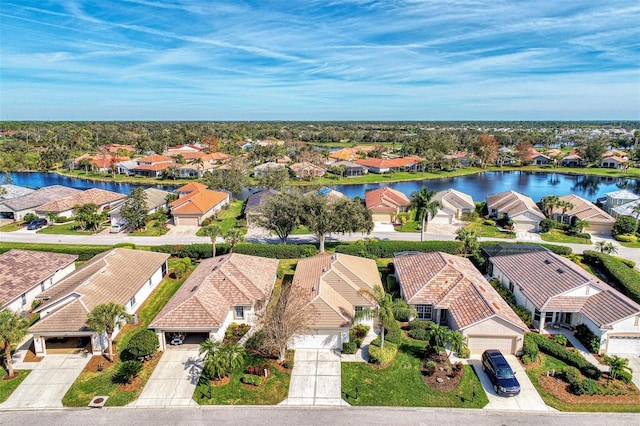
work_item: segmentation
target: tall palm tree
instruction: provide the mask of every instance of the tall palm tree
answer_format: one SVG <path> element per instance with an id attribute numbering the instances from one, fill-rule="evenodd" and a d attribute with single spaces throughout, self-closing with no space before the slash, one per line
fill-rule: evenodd
<path id="1" fill-rule="evenodd" d="M 468 230 L 464 228 L 459 228 L 456 232 L 456 240 L 461 241 L 460 253 L 465 257 L 471 256 L 475 254 L 479 251 L 480 247 L 478 240 L 478 236 L 476 230 Z"/>
<path id="2" fill-rule="evenodd" d="M 229 245 L 229 253 L 232 253 L 236 245 L 244 240 L 244 237 L 241 230 L 237 228 L 230 228 L 224 235 L 224 239 Z"/>
<path id="3" fill-rule="evenodd" d="M 546 196 L 541 199 L 541 205 L 542 209 L 547 217 L 551 217 L 554 208 L 558 205 L 559 201 L 559 197 L 556 195 L 548 195 L 550 196 Z"/>
<path id="4" fill-rule="evenodd" d="M 414 192 L 411 196 L 410 209 L 416 209 L 416 213 L 415 220 L 421 220 L 422 225 L 421 228 L 421 241 L 424 241 L 424 233 L 427 225 L 429 214 L 432 218 L 436 214 L 439 208 L 442 208 L 442 202 L 432 199 L 436 192 L 434 191 L 430 191 L 426 188 L 422 187 L 419 191 Z"/>
<path id="5" fill-rule="evenodd" d="M 125 307 L 119 304 L 113 302 L 109 302 L 98 305 L 88 314 L 87 321 L 88 328 L 95 331 L 100 335 L 106 333 L 108 341 L 108 348 L 109 360 L 113 362 L 113 343 L 112 338 L 114 330 L 123 326 L 131 317 L 131 315 L 127 313 Z"/>
<path id="6" fill-rule="evenodd" d="M 377 319 L 380 325 L 381 333 L 381 342 L 380 347 L 382 348 L 384 344 L 384 332 L 385 328 L 390 328 L 395 319 L 392 296 L 384 291 L 383 287 L 376 285 L 373 291 L 362 289 L 358 293 L 376 304 L 376 306 L 372 308 L 363 309 L 355 314 L 352 319 L 352 323 L 356 324 L 360 320 L 373 318 Z"/>
<path id="7" fill-rule="evenodd" d="M 210 225 L 202 229 L 202 234 L 210 238 L 212 245 L 212 257 L 216 257 L 216 241 L 218 237 L 222 235 L 222 229 L 217 225 Z"/>
<path id="8" fill-rule="evenodd" d="M 211 375 L 216 377 L 217 379 L 221 379 L 227 375 L 230 371 L 241 365 L 244 360 L 246 355 L 246 351 L 244 347 L 237 343 L 223 343 L 207 339 L 200 344 L 199 355 L 206 354 L 204 365 L 204 370 Z"/>
<path id="9" fill-rule="evenodd" d="M 28 322 L 17 313 L 8 309 L 0 311 L 0 343 L 4 344 L 5 354 L 5 361 L 9 378 L 13 378 L 15 375 L 13 368 L 11 357 L 11 345 L 20 341 L 28 333 Z"/>

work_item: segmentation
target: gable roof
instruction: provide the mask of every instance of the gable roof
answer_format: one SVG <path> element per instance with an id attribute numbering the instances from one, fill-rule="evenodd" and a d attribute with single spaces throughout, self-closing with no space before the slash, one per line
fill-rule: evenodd
<path id="1" fill-rule="evenodd" d="M 77 189 L 58 185 L 54 185 L 39 189 L 26 195 L 2 201 L 3 204 L 14 211 L 19 211 L 27 209 L 34 208 L 58 199 L 63 198 L 82 192 L 83 191 Z"/>
<path id="2" fill-rule="evenodd" d="M 206 189 L 196 191 L 193 191 L 174 201 L 170 204 L 172 214 L 187 214 L 191 213 L 202 214 L 207 212 L 231 196 L 226 192 L 215 191 Z"/>
<path id="3" fill-rule="evenodd" d="M 115 249 L 96 255 L 78 269 L 36 297 L 45 300 L 36 312 L 51 311 L 33 326 L 29 330 L 42 332 L 51 331 L 71 331 L 86 330 L 86 318 L 88 313 L 99 304 L 110 302 L 126 305 L 147 282 L 151 277 L 168 259 L 169 254 L 120 248 Z M 57 303 L 69 298 L 73 301 L 58 308 Z"/>
<path id="4" fill-rule="evenodd" d="M 506 214 L 511 218 L 523 213 L 528 212 L 538 217 L 542 220 L 545 219 L 545 216 L 532 199 L 525 195 L 511 190 L 510 190 L 499 193 L 487 195 L 487 206 L 489 210 L 496 209 L 501 214 Z"/>
<path id="5" fill-rule="evenodd" d="M 29 188 L 24 187 L 11 184 L 4 184 L 0 185 L 4 190 L 5 194 L 0 194 L 0 200 L 4 200 L 11 199 L 27 195 L 35 191 Z"/>
<path id="6" fill-rule="evenodd" d="M 58 271 L 65 268 L 74 262 L 79 257 L 76 255 L 39 251 L 12 249 L 0 255 L 0 304 L 8 302 L 19 296 L 23 293 L 47 279 L 51 277 Z"/>
<path id="7" fill-rule="evenodd" d="M 91 188 L 69 196 L 55 200 L 37 207 L 35 211 L 44 212 L 62 212 L 70 210 L 74 208 L 74 206 L 79 206 L 90 203 L 95 204 L 100 207 L 126 198 L 126 195 L 118 193 L 97 188 Z"/>
<path id="8" fill-rule="evenodd" d="M 258 207 L 267 199 L 271 196 L 280 193 L 280 192 L 274 189 L 265 189 L 252 194 L 248 198 L 245 206 L 245 211 L 249 211 Z"/>
<path id="9" fill-rule="evenodd" d="M 633 210 L 636 206 L 640 205 L 640 198 L 636 200 L 628 202 L 619 206 L 613 208 L 612 211 L 618 216 L 629 216 L 636 217 L 637 213 Z"/>
<path id="10" fill-rule="evenodd" d="M 473 265 L 470 260 L 452 255 L 439 252 L 430 253 L 404 254 L 394 257 L 394 266 L 404 298 L 410 304 L 430 304 L 440 309 L 448 309 L 460 330 L 482 321 L 494 317 L 499 318 L 525 331 L 529 329 L 477 269 Z"/>
<path id="11" fill-rule="evenodd" d="M 566 210 L 565 214 L 576 217 L 581 220 L 585 220 L 591 223 L 604 223 L 613 225 L 615 223 L 615 219 L 610 215 L 590 202 L 574 194 L 571 194 L 559 197 L 559 200 L 569 202 L 574 206 L 571 210 Z M 558 207 L 554 207 L 551 212 L 553 214 L 562 214 L 563 209 Z"/>
<path id="12" fill-rule="evenodd" d="M 373 291 L 374 287 L 382 285 L 376 264 L 374 260 L 338 253 L 333 254 L 324 254 L 298 260 L 292 284 L 292 290 L 295 289 L 308 300 L 310 309 L 315 309 L 315 314 L 308 325 L 312 327 L 344 327 L 349 325 L 356 306 L 371 307 L 375 305 L 368 299 L 359 293 L 360 290 Z"/>
<path id="13" fill-rule="evenodd" d="M 519 287 L 524 295 L 535 304 L 540 311 L 553 311 L 580 312 L 585 315 L 599 327 L 604 328 L 608 327 L 613 323 L 634 315 L 640 314 L 640 306 L 608 285 L 570 261 L 549 251 L 534 252 L 489 258 L 491 262 L 501 270 L 515 286 Z M 575 296 L 566 297 L 566 292 L 587 287 L 595 289 L 591 295 Z"/>
<path id="14" fill-rule="evenodd" d="M 606 197 L 614 199 L 626 200 L 631 201 L 639 200 L 640 199 L 640 195 L 638 195 L 628 190 L 624 189 L 623 190 L 619 190 L 611 192 L 605 193 Z"/>
<path id="15" fill-rule="evenodd" d="M 393 159 L 371 158 L 367 158 L 354 161 L 358 164 L 369 168 L 371 167 L 379 169 L 392 168 L 399 168 L 404 167 L 404 162 L 398 159 Z"/>
<path id="16" fill-rule="evenodd" d="M 233 305 L 253 306 L 258 300 L 267 301 L 274 286 L 279 260 L 234 253 L 227 255 L 203 260 L 167 304 L 150 324 L 149 328 L 176 327 L 221 327 Z"/>
<path id="17" fill-rule="evenodd" d="M 135 159 L 138 163 L 152 163 L 150 164 L 158 163 L 162 163 L 167 162 L 172 163 L 175 161 L 171 158 L 156 154 L 151 155 L 140 158 Z"/>
<path id="18" fill-rule="evenodd" d="M 471 196 L 451 188 L 446 190 L 440 191 L 433 195 L 433 199 L 441 202 L 443 206 L 453 210 L 460 209 L 468 209 L 475 210 L 475 205 Z"/>
<path id="19" fill-rule="evenodd" d="M 385 187 L 376 189 L 365 192 L 365 203 L 367 208 L 373 211 L 380 212 L 395 212 L 400 208 L 408 207 L 410 205 L 410 201 L 404 193 L 389 187 Z"/>

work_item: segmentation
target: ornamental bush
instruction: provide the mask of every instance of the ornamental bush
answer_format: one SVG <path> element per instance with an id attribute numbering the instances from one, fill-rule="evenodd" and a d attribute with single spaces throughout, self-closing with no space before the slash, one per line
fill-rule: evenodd
<path id="1" fill-rule="evenodd" d="M 157 351 L 159 347 L 159 342 L 156 333 L 147 329 L 141 329 L 132 336 L 128 343 L 127 348 L 126 348 L 131 355 L 141 360 L 143 360 Z"/>
<path id="2" fill-rule="evenodd" d="M 346 342 L 342 344 L 342 353 L 347 354 L 355 354 L 357 350 L 357 343 L 352 341 L 353 342 Z"/>
<path id="3" fill-rule="evenodd" d="M 584 324 L 579 324 L 576 328 L 575 337 L 592 353 L 598 353 L 600 348 L 600 339 Z"/>
<path id="4" fill-rule="evenodd" d="M 537 344 L 531 339 L 524 338 L 523 347 L 523 353 L 522 360 L 525 365 L 534 362 L 538 361 L 539 352 L 539 348 Z"/>
<path id="5" fill-rule="evenodd" d="M 430 340 L 430 335 L 428 331 L 429 330 L 416 328 L 409 331 L 409 333 L 410 337 L 416 340 L 419 340 L 426 341 Z"/>
<path id="6" fill-rule="evenodd" d="M 369 347 L 369 362 L 375 364 L 379 365 L 386 366 L 393 360 L 396 355 L 398 351 L 398 346 L 391 342 L 385 340 L 384 347 L 380 349 L 380 339 L 378 338 L 373 341 Z"/>
<path id="7" fill-rule="evenodd" d="M 568 366 L 563 369 L 562 374 L 564 378 L 564 379 L 568 384 L 573 385 L 581 380 L 581 376 L 580 371 L 576 368 L 572 366 Z"/>
<path id="8" fill-rule="evenodd" d="M 544 233 L 548 232 L 551 229 L 556 228 L 559 222 L 553 219 L 548 218 L 543 220 L 542 220 L 539 225 L 540 231 Z"/>
<path id="9" fill-rule="evenodd" d="M 575 382 L 574 384 L 570 386 L 570 392 L 578 396 L 583 395 L 597 395 L 603 393 L 600 387 L 596 381 L 589 378 L 579 381 Z"/>
<path id="10" fill-rule="evenodd" d="M 245 384 L 249 385 L 258 386 L 260 385 L 262 381 L 261 377 L 253 374 L 245 374 L 241 377 L 240 381 Z"/>
<path id="11" fill-rule="evenodd" d="M 635 235 L 629 234 L 619 234 L 614 236 L 614 237 L 617 241 L 631 243 L 635 243 L 639 240 L 638 239 Z"/>
<path id="12" fill-rule="evenodd" d="M 392 343 L 399 344 L 401 343 L 404 335 L 397 321 L 393 321 L 392 325 L 390 327 L 385 335 L 385 343 L 388 341 Z"/>
<path id="13" fill-rule="evenodd" d="M 396 253 L 408 251 L 427 252 L 434 252 L 438 251 L 453 254 L 457 254 L 461 243 L 456 241 L 426 241 L 422 242 L 408 241 L 380 241 L 373 239 L 372 240 L 362 241 L 355 243 L 344 243 L 338 244 L 335 248 L 335 252 L 357 256 L 371 258 L 391 258 Z"/>
<path id="14" fill-rule="evenodd" d="M 127 384 L 132 383 L 133 379 L 137 377 L 143 368 L 143 364 L 139 361 L 133 360 L 125 361 L 120 364 L 118 370 L 112 378 L 112 382 L 120 384 Z"/>
<path id="15" fill-rule="evenodd" d="M 593 365 L 577 354 L 568 350 L 552 340 L 548 338 L 535 333 L 529 333 L 525 335 L 525 342 L 530 339 L 537 344 L 539 348 L 539 350 L 560 360 L 569 365 L 576 367 L 587 377 L 594 379 L 600 378 L 601 372 Z"/>
<path id="16" fill-rule="evenodd" d="M 568 342 L 567 338 L 562 334 L 556 334 L 554 335 L 553 336 L 553 340 L 557 343 L 563 346 L 566 346 Z"/>
<path id="17" fill-rule="evenodd" d="M 637 223 L 634 217 L 628 216 L 620 216 L 616 218 L 616 221 L 612 229 L 612 235 L 615 236 L 621 234 L 634 234 L 636 230 Z"/>

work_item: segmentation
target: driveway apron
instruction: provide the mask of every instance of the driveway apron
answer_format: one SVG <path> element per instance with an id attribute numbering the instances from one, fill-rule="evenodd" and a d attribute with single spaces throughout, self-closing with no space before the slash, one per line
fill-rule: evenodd
<path id="1" fill-rule="evenodd" d="M 349 405 L 341 398 L 341 369 L 340 356 L 332 350 L 326 349 L 299 349 L 295 351 L 294 366 L 291 375 L 288 398 L 279 405 L 302 405 L 306 406 L 317 405 L 330 406 Z"/>
<path id="2" fill-rule="evenodd" d="M 62 408 L 62 399 L 91 358 L 82 354 L 48 354 L 39 363 L 27 363 L 33 366 L 33 370 L 0 407 L 3 409 L 12 408 Z"/>
<path id="3" fill-rule="evenodd" d="M 201 374 L 203 362 L 198 348 L 181 347 L 168 349 L 163 354 L 152 374 L 137 400 L 129 404 L 129 406 L 138 407 L 194 406 L 198 404 L 192 398 Z"/>

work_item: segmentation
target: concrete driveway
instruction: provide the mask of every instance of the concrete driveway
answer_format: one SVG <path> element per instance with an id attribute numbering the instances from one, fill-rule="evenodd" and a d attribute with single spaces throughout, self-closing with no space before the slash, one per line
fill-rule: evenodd
<path id="1" fill-rule="evenodd" d="M 63 397 L 87 364 L 91 357 L 80 354 L 49 354 L 41 361 L 37 363 L 23 363 L 23 366 L 17 365 L 17 369 L 32 367 L 32 371 L 5 402 L 0 405 L 1 409 L 14 408 L 63 408 L 62 401 Z"/>
<path id="2" fill-rule="evenodd" d="M 192 398 L 201 374 L 203 361 L 199 354 L 199 348 L 180 347 L 168 349 L 163 354 L 152 374 L 137 400 L 129 404 L 129 406 L 140 407 L 192 406 L 198 405 Z"/>
<path id="3" fill-rule="evenodd" d="M 481 360 L 479 355 L 474 355 L 469 361 L 476 371 L 478 375 L 489 400 L 489 404 L 483 408 L 489 410 L 509 410 L 532 411 L 556 411 L 552 408 L 547 406 L 542 399 L 533 385 L 520 363 L 514 355 L 504 355 L 507 361 L 515 373 L 521 387 L 521 392 L 518 396 L 512 397 L 505 397 L 497 395 L 493 388 L 493 384 L 486 373 L 482 371 L 482 367 Z"/>
<path id="4" fill-rule="evenodd" d="M 640 356 L 635 355 L 631 354 L 620 354 L 619 357 L 625 358 L 629 360 L 629 366 L 632 370 L 632 381 L 639 390 L 640 388 Z"/>
<path id="5" fill-rule="evenodd" d="M 278 405 L 302 405 L 306 406 L 317 405 L 330 406 L 349 405 L 341 398 L 341 364 L 340 355 L 329 349 L 299 349 L 295 350 L 294 365 L 291 376 L 288 398 Z"/>

